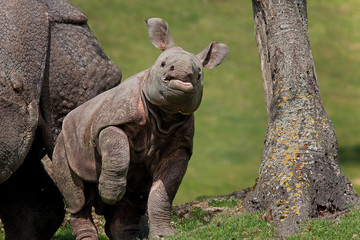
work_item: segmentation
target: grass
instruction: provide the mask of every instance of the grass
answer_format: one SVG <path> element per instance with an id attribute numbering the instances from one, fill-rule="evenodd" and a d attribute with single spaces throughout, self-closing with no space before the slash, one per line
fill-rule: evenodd
<path id="1" fill-rule="evenodd" d="M 144 69 L 150 67 L 160 53 L 149 41 L 143 20 L 152 17 L 162 17 L 168 21 L 171 33 L 176 44 L 191 52 L 198 53 L 212 41 L 222 41 L 230 47 L 231 52 L 223 64 L 213 70 L 205 70 L 205 83 L 203 100 L 199 110 L 195 113 L 196 125 L 194 144 L 194 152 L 184 179 L 175 200 L 177 204 L 186 202 L 200 195 L 213 195 L 224 194 L 253 185 L 258 173 L 261 159 L 267 117 L 264 100 L 259 59 L 253 31 L 253 22 L 251 1 L 237 0 L 192 0 L 145 1 L 135 0 L 131 1 L 111 0 L 102 1 L 94 0 L 71 0 L 89 16 L 89 25 L 110 57 L 123 71 L 124 79 Z M 360 35 L 360 2 L 356 0 L 308 1 L 309 33 L 323 102 L 334 124 L 339 142 L 339 157 L 342 169 L 347 177 L 355 183 L 355 189 L 360 192 L 360 129 L 359 125 L 360 119 Z"/>
<path id="2" fill-rule="evenodd" d="M 176 236 L 170 237 L 166 239 L 178 240 L 213 239 L 275 239 L 279 239 L 269 217 L 269 212 L 244 213 L 242 207 L 242 199 L 238 199 L 232 196 L 228 197 L 205 197 L 199 198 L 187 204 L 183 208 L 175 207 L 174 209 L 173 220 L 176 228 L 180 233 Z M 298 233 L 288 238 L 290 240 L 303 240 L 314 239 L 318 240 L 337 239 L 360 239 L 360 207 L 352 208 L 346 213 L 333 220 L 323 218 L 321 219 L 312 219 L 302 224 Z M 213 207 L 223 209 L 209 218 L 209 213 Z M 184 209 L 189 211 L 184 213 Z"/>
<path id="3" fill-rule="evenodd" d="M 184 215 L 173 213 L 172 219 L 175 223 L 175 227 L 180 233 L 176 236 L 168 237 L 165 239 L 174 240 L 186 240 L 211 239 L 215 240 L 230 239 L 267 239 L 272 240 L 279 239 L 272 224 L 265 216 L 269 215 L 265 212 L 249 213 L 245 214 L 238 208 L 241 204 L 241 200 L 233 199 L 203 198 L 199 200 L 193 201 L 188 215 Z M 288 238 L 288 240 L 305 240 L 312 239 L 316 240 L 339 239 L 347 239 L 360 240 L 360 208 L 351 208 L 349 212 L 339 217 L 335 221 L 327 219 L 322 219 L 310 220 L 302 225 L 300 232 Z M 68 224 L 64 227 L 60 228 L 52 240 L 72 240 L 71 230 Z M 207 208 L 211 206 L 213 203 L 223 209 L 220 213 L 209 217 Z M 102 232 L 99 237 L 100 240 L 109 240 Z M 4 239 L 4 233 L 0 230 L 0 239 Z"/>
<path id="4" fill-rule="evenodd" d="M 181 230 L 177 236 L 166 238 L 169 239 L 189 240 L 202 239 L 268 239 L 279 239 L 274 228 L 270 222 L 263 219 L 264 213 L 256 213 L 252 214 L 245 214 L 235 217 L 230 217 L 226 215 L 221 215 L 216 217 L 209 223 L 205 225 L 197 224 L 197 227 L 192 227 L 195 223 L 191 226 Z M 288 240 L 301 240 L 314 239 L 318 240 L 333 239 L 360 239 L 360 213 L 359 209 L 352 209 L 351 211 L 343 216 L 339 220 L 335 221 L 324 219 L 311 220 L 303 224 L 300 232 L 288 238 Z"/>
<path id="5" fill-rule="evenodd" d="M 178 236 L 174 237 L 170 237 L 169 239 L 180 239 L 184 240 L 197 239 L 243 239 L 245 238 L 250 239 L 271 239 L 275 236 L 275 232 L 273 227 L 268 225 L 266 221 L 260 220 L 261 213 L 255 214 L 246 214 L 240 217 L 235 217 L 221 220 L 221 221 L 217 218 L 208 225 L 202 226 L 192 230 L 180 232 Z"/>
<path id="6" fill-rule="evenodd" d="M 335 221 L 323 219 L 314 221 L 310 221 L 305 224 L 302 229 L 302 232 L 288 238 L 289 240 L 310 239 L 360 239 L 360 210 L 354 210 L 342 217 L 340 221 Z"/>
<path id="7" fill-rule="evenodd" d="M 147 30 L 143 20 L 152 17 L 162 17 L 168 21 L 171 33 L 176 44 L 193 53 L 197 53 L 204 49 L 211 41 L 221 41 L 227 44 L 232 51 L 223 64 L 213 70 L 205 70 L 205 83 L 203 100 L 199 110 L 195 113 L 196 125 L 194 152 L 184 179 L 175 200 L 177 204 L 191 200 L 200 195 L 211 195 L 224 194 L 253 185 L 260 165 L 263 139 L 267 117 L 264 104 L 262 84 L 257 49 L 254 39 L 251 1 L 209 1 L 205 0 L 195 1 L 188 0 L 180 1 L 171 0 L 164 3 L 160 1 L 106 1 L 106 5 L 96 0 L 73 0 L 72 2 L 88 13 L 90 26 L 108 54 L 114 62 L 120 66 L 124 74 L 124 79 L 138 72 L 151 66 L 160 53 L 158 49 L 154 48 L 148 39 Z"/>
<path id="8" fill-rule="evenodd" d="M 242 199 L 231 196 L 226 197 L 204 197 L 198 198 L 186 204 L 175 207 L 172 216 L 172 221 L 175 228 L 179 231 L 178 235 L 165 238 L 171 240 L 186 240 L 211 239 L 215 240 L 230 239 L 267 239 L 272 240 L 279 239 L 269 217 L 269 212 L 244 213 L 242 207 Z M 316 240 L 339 239 L 360 239 L 360 207 L 352 208 L 346 213 L 333 220 L 323 218 L 321 219 L 313 219 L 303 223 L 298 233 L 288 238 L 290 240 L 305 240 L 312 239 Z M 72 239 L 70 227 L 68 223 L 58 231 L 52 240 L 63 240 Z M 109 239 L 101 232 L 99 239 L 103 240 Z"/>

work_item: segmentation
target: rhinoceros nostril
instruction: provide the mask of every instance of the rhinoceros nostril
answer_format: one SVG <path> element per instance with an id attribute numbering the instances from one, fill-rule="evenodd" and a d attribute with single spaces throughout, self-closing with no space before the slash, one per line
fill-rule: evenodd
<path id="1" fill-rule="evenodd" d="M 189 80 L 193 79 L 193 75 L 194 77 L 193 73 L 189 73 L 187 76 L 188 80 Z"/>
<path id="2" fill-rule="evenodd" d="M 175 77 L 171 75 L 167 75 L 165 78 L 165 82 L 166 81 L 174 80 L 175 78 Z"/>
<path id="3" fill-rule="evenodd" d="M 173 64 L 170 68 L 170 71 L 173 71 L 174 70 L 174 66 Z"/>

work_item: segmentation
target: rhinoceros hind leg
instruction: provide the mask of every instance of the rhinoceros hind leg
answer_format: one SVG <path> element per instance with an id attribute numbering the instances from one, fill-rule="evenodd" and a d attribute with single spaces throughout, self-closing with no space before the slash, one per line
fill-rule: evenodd
<path id="1" fill-rule="evenodd" d="M 93 221 L 91 210 L 92 206 L 90 205 L 86 205 L 80 212 L 73 214 L 71 214 L 71 225 L 73 233 L 73 236 L 75 240 L 98 240 L 98 237 L 97 230 Z"/>

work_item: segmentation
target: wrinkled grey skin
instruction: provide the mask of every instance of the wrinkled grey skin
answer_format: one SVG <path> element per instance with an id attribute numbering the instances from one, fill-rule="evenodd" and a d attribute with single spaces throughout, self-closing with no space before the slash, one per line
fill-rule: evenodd
<path id="1" fill-rule="evenodd" d="M 51 157 L 56 139 L 61 129 L 62 121 L 66 114 L 79 105 L 106 90 L 118 84 L 121 78 L 121 72 L 104 54 L 101 47 L 87 25 L 87 17 L 66 0 L 5 0 L 0 2 L 0 159 L 0 216 L 4 224 L 6 233 L 6 239 L 49 239 L 60 225 L 64 214 L 64 208 L 61 195 L 56 187 L 45 171 L 40 161 L 46 153 Z"/>
<path id="2" fill-rule="evenodd" d="M 65 120 L 54 151 L 53 169 L 55 181 L 64 197 L 68 211 L 72 213 L 71 222 L 75 239 L 97 239 L 97 232 L 91 217 L 91 207 L 94 206 L 98 214 L 104 214 L 106 221 L 106 232 L 110 239 L 133 239 L 146 236 L 147 223 L 142 220 L 147 210 L 150 225 L 149 238 L 176 234 L 176 230 L 170 225 L 170 213 L 173 199 L 184 175 L 192 152 L 194 129 L 194 112 L 200 104 L 203 90 L 203 67 L 212 68 L 220 64 L 229 52 L 228 46 L 218 42 L 213 42 L 198 55 L 190 54 L 174 44 L 165 21 L 158 18 L 146 20 L 150 38 L 154 46 L 163 51 L 152 67 L 131 77 L 118 86 L 92 99 L 69 113 Z"/>

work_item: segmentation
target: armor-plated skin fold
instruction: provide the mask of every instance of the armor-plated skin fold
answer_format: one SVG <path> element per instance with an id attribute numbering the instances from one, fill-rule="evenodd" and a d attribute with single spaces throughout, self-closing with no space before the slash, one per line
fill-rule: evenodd
<path id="1" fill-rule="evenodd" d="M 45 13 L 46 9 L 44 5 L 35 0 L 19 0 L 15 1 L 0 1 L 0 81 L 1 85 L 0 94 L 0 107 L 1 119 L 0 130 L 1 134 L 0 141 L 0 183 L 6 181 L 17 169 L 23 162 L 31 146 L 39 120 L 39 105 L 41 92 L 41 88 L 44 78 L 45 61 L 47 51 L 48 31 L 49 23 Z M 34 36 L 36 36 L 35 40 L 39 46 L 35 50 L 33 47 Z M 33 33 L 29 32 L 28 26 L 34 26 Z"/>
<path id="2" fill-rule="evenodd" d="M 198 55 L 190 54 L 174 44 L 166 22 L 158 18 L 152 18 L 146 21 L 150 39 L 154 46 L 164 51 L 162 52 L 152 67 L 129 78 L 118 86 L 99 95 L 70 112 L 65 118 L 61 133 L 55 146 L 53 171 L 55 180 L 63 194 L 68 210 L 72 213 L 73 233 L 76 239 L 81 239 L 87 228 L 94 234 L 88 239 L 97 239 L 97 234 L 92 230 L 90 205 L 94 205 L 97 212 L 104 214 L 106 221 L 106 232 L 110 239 L 134 239 L 148 235 L 140 230 L 147 227 L 142 220 L 147 210 L 150 224 L 149 238 L 176 234 L 176 230 L 170 225 L 170 213 L 173 200 L 184 175 L 192 153 L 194 130 L 194 112 L 200 105 L 203 89 L 203 67 L 212 68 L 221 63 L 229 52 L 228 46 L 218 42 L 213 42 Z"/>
<path id="3" fill-rule="evenodd" d="M 0 217 L 5 227 L 5 236 L 7 240 L 18 239 L 50 239 L 61 224 L 64 216 L 64 206 L 61 194 L 45 170 L 40 160 L 47 154 L 51 158 L 56 139 L 60 132 L 64 117 L 73 109 L 97 95 L 119 84 L 121 79 L 121 71 L 107 57 L 93 34 L 87 25 L 87 17 L 67 0 L 0 0 L 0 7 L 0 132 Z"/>

